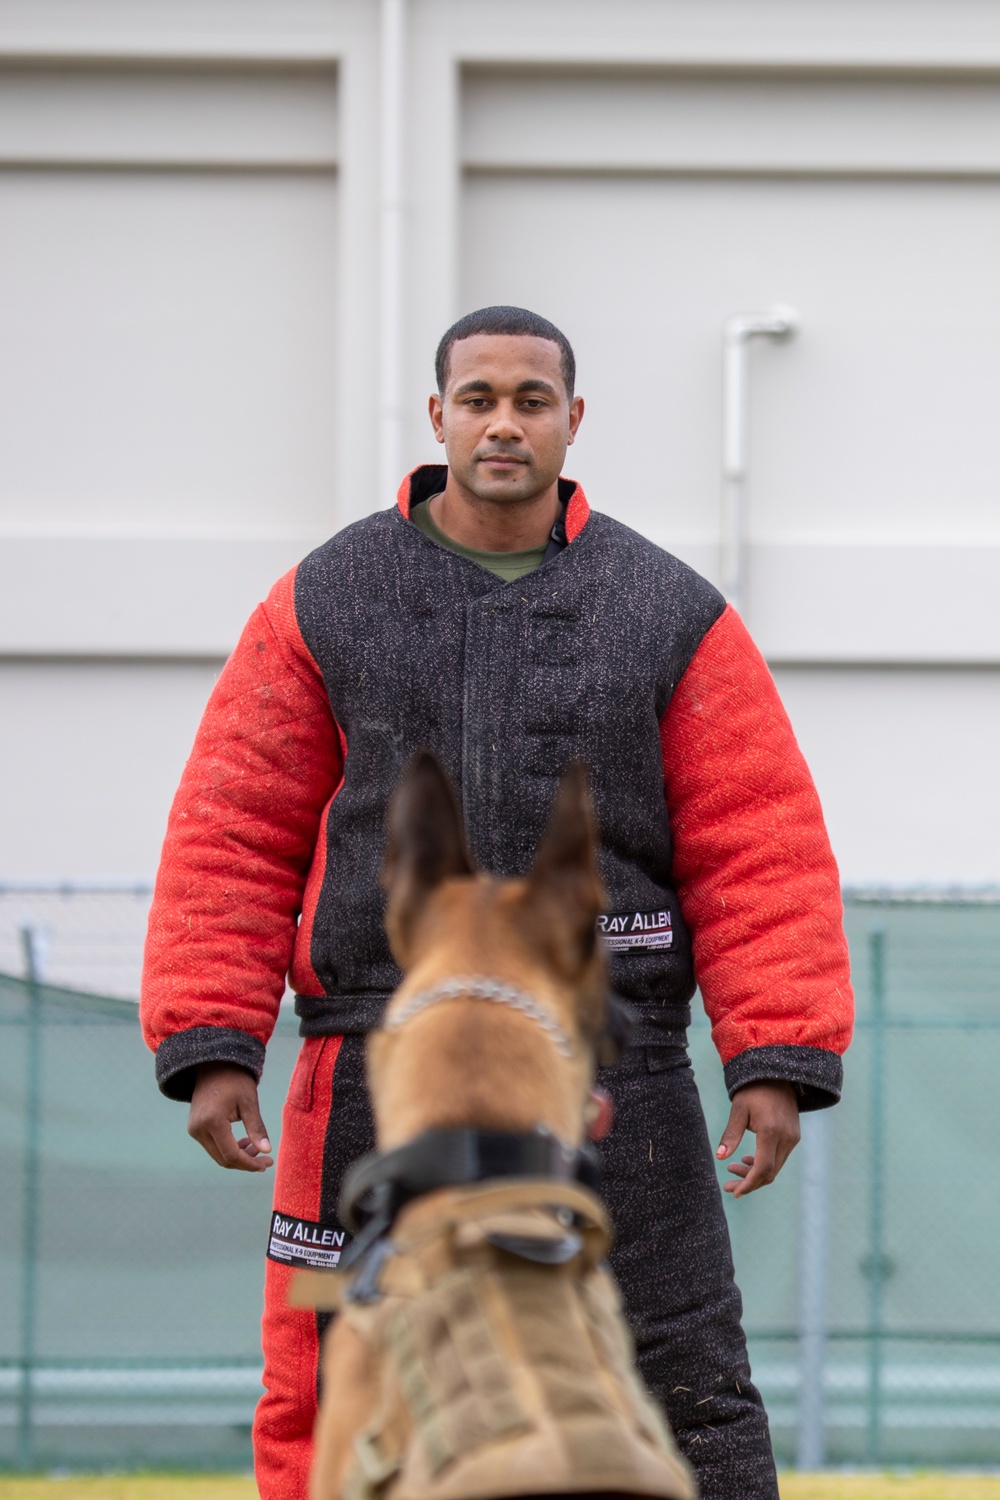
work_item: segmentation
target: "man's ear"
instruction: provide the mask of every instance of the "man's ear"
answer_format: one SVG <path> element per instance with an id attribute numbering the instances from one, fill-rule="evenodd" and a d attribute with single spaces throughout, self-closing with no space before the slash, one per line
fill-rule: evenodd
<path id="1" fill-rule="evenodd" d="M 402 967 L 406 968 L 415 924 L 433 890 L 447 878 L 472 875 L 475 871 L 468 853 L 461 815 L 452 785 L 436 757 L 430 751 L 420 751 L 414 756 L 393 793 L 388 809 L 386 850 L 382 870 L 382 885 L 389 892 L 385 926 L 394 955 Z"/>
<path id="2" fill-rule="evenodd" d="M 567 977 L 576 977 L 592 959 L 596 944 L 596 920 L 602 909 L 604 897 L 596 857 L 597 830 L 585 768 L 579 761 L 571 763 L 563 774 L 554 809 L 527 878 L 529 910 L 534 908 L 542 917 L 557 962 Z"/>

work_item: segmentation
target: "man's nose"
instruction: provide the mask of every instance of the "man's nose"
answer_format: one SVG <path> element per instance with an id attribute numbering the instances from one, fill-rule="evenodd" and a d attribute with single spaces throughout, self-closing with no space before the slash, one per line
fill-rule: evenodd
<path id="1" fill-rule="evenodd" d="M 517 412 L 513 403 L 500 401 L 494 410 L 487 434 L 489 438 L 504 441 L 520 440 L 523 436 L 523 429 Z"/>

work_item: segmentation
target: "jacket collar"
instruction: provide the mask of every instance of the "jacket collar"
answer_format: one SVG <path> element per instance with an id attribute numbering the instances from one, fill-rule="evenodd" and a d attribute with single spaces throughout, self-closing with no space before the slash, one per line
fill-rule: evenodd
<path id="1" fill-rule="evenodd" d="M 397 495 L 397 505 L 403 516 L 409 520 L 412 507 L 444 489 L 448 471 L 445 465 L 427 464 L 416 467 L 404 478 Z M 560 499 L 566 506 L 566 532 L 567 542 L 572 543 L 583 529 L 590 515 L 590 508 L 582 487 L 575 481 L 560 477 L 559 484 Z"/>

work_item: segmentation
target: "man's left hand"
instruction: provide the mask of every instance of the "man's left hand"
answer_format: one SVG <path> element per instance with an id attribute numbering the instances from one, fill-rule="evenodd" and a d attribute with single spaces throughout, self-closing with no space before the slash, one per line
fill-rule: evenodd
<path id="1" fill-rule="evenodd" d="M 717 1159 L 727 1159 L 736 1152 L 747 1129 L 756 1135 L 756 1150 L 730 1165 L 728 1170 L 738 1180 L 725 1182 L 723 1189 L 737 1197 L 745 1195 L 773 1181 L 800 1139 L 799 1109 L 795 1092 L 791 1084 L 784 1082 L 763 1082 L 742 1088 L 733 1097 L 729 1120 L 716 1153 Z"/>

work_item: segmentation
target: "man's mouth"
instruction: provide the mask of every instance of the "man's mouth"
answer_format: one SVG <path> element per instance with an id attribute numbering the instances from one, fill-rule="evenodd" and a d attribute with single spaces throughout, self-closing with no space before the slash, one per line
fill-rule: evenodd
<path id="1" fill-rule="evenodd" d="M 524 458 L 509 454 L 489 454 L 483 456 L 479 461 L 491 466 L 508 467 L 518 466 L 526 464 L 528 460 Z"/>

